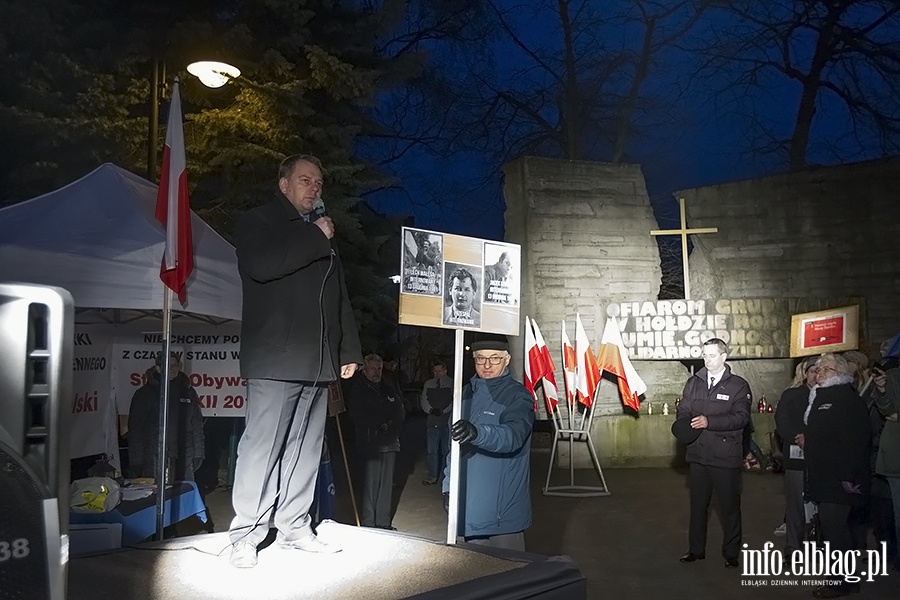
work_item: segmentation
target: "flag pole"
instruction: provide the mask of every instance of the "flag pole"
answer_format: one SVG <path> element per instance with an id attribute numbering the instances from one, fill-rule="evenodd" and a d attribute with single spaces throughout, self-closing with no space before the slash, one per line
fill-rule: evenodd
<path id="1" fill-rule="evenodd" d="M 160 406 L 159 410 L 158 441 L 156 477 L 157 496 L 156 501 L 156 534 L 155 538 L 158 542 L 163 539 L 165 498 L 167 458 L 167 434 L 169 399 L 169 363 L 171 352 L 171 315 L 172 293 L 168 286 L 163 285 L 164 292 L 162 318 L 162 353 L 160 357 Z"/>
<path id="2" fill-rule="evenodd" d="M 459 494 L 460 488 L 460 446 L 459 442 L 451 440 L 450 457 L 450 492 L 447 531 L 447 544 L 456 544 L 458 528 L 458 509 L 460 498 Z M 454 381 L 452 414 L 451 425 L 461 419 L 462 415 L 463 354 L 464 350 L 464 329 L 455 329 L 455 338 Z"/>
<path id="3" fill-rule="evenodd" d="M 173 291 L 177 290 L 180 303 L 184 306 L 187 300 L 186 282 L 193 268 L 193 248 L 191 232 L 183 127 L 178 78 L 175 77 L 166 131 L 166 141 L 156 204 L 155 217 L 165 229 L 165 248 L 160 267 L 160 278 L 163 284 L 162 339 L 162 354 L 160 358 L 160 397 L 156 478 L 157 496 L 156 517 L 156 540 L 162 540 L 164 528 L 166 473 L 169 462 L 167 458 L 167 431 L 170 387 L 169 374 L 169 362 L 171 355 L 171 323 Z M 174 479 L 174 473 L 170 473 L 170 478 Z"/>

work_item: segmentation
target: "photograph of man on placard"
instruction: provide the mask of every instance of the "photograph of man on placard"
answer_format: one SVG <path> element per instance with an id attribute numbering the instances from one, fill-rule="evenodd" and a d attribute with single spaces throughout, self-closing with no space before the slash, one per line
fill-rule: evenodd
<path id="1" fill-rule="evenodd" d="M 404 229 L 404 246 L 402 272 L 402 286 L 401 293 L 435 296 L 441 296 L 441 276 L 443 264 L 442 253 L 443 235 L 421 230 Z"/>
<path id="2" fill-rule="evenodd" d="M 510 305 L 514 306 L 518 305 L 519 297 L 519 247 L 515 246 L 485 242 L 484 247 L 484 272 L 482 298 L 485 303 Z"/>
<path id="3" fill-rule="evenodd" d="M 481 301 L 481 282 L 482 268 L 476 266 L 447 262 L 445 266 L 445 287 L 444 306 L 442 320 L 443 325 L 465 328 L 479 328 L 481 324 L 481 315 L 480 311 Z"/>

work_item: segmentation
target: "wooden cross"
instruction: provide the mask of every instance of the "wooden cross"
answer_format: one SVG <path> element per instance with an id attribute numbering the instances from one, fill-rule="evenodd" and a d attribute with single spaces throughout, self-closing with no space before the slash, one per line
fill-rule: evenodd
<path id="1" fill-rule="evenodd" d="M 690 285 L 688 261 L 688 253 L 687 238 L 688 234 L 696 234 L 717 233 L 719 228 L 710 228 L 686 229 L 685 202 L 684 198 L 679 198 L 680 214 L 680 229 L 676 230 L 650 230 L 650 236 L 673 235 L 680 235 L 682 243 L 684 290 L 685 299 L 690 299 Z"/>

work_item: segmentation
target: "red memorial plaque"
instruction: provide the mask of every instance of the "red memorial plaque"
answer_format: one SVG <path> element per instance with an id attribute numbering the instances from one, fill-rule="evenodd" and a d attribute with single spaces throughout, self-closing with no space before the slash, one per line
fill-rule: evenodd
<path id="1" fill-rule="evenodd" d="M 844 319 L 843 315 L 839 315 L 805 322 L 803 334 L 804 338 L 804 347 L 808 348 L 824 346 L 835 344 L 842 344 L 844 341 Z"/>
<path id="2" fill-rule="evenodd" d="M 829 352 L 841 352 L 858 348 L 859 330 L 859 305 L 853 305 L 819 311 L 793 315 L 791 319 L 791 357 L 811 356 Z"/>

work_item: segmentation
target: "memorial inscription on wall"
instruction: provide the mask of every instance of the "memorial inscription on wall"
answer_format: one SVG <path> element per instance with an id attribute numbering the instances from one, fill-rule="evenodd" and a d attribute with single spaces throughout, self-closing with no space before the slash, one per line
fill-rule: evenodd
<path id="1" fill-rule="evenodd" d="M 810 310 L 827 308 L 835 302 L 823 299 L 781 298 L 757 298 L 753 299 L 715 299 L 636 301 L 608 303 L 605 310 L 608 316 L 615 317 L 631 360 L 688 360 L 701 358 L 702 343 L 714 337 L 724 340 L 729 345 L 729 359 L 766 358 L 790 358 L 792 315 Z"/>

